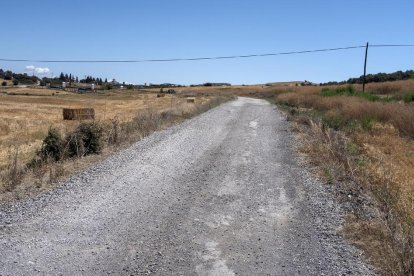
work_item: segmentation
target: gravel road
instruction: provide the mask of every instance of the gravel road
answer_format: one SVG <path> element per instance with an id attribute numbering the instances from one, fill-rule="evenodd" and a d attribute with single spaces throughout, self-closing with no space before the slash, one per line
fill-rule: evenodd
<path id="1" fill-rule="evenodd" d="M 343 214 L 321 184 L 314 179 L 293 152 L 295 143 L 285 118 L 274 106 L 260 99 L 238 98 L 179 125 L 152 135 L 82 173 L 69 179 L 62 187 L 24 203 L 0 208 L 0 275 L 195 275 L 372 275 L 372 270 L 364 261 L 360 251 L 349 245 L 338 232 L 343 221 Z"/>

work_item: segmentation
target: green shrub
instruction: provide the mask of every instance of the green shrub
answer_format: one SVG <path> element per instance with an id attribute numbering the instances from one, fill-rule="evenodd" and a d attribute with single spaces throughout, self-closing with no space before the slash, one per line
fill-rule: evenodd
<path id="1" fill-rule="evenodd" d="M 356 94 L 356 90 L 355 89 L 352 85 L 348 85 L 348 86 L 336 88 L 336 89 L 327 88 L 323 88 L 321 91 L 321 95 L 324 96 L 337 96 L 339 95 L 352 96 Z"/>
<path id="2" fill-rule="evenodd" d="M 334 130 L 338 130 L 342 128 L 346 125 L 346 120 L 340 114 L 334 113 L 328 113 L 323 115 L 322 120 L 327 126 L 334 129 Z"/>
<path id="3" fill-rule="evenodd" d="M 49 159 L 54 159 L 52 160 L 58 161 L 62 159 L 63 157 L 63 141 L 62 137 L 60 133 L 57 129 L 53 128 L 49 128 L 47 136 L 44 138 L 41 149 L 39 153 L 39 156 L 43 162 Z"/>
<path id="4" fill-rule="evenodd" d="M 105 84 L 103 87 L 104 90 L 109 90 L 113 89 L 113 86 L 110 84 Z"/>
<path id="5" fill-rule="evenodd" d="M 369 101 L 375 102 L 378 101 L 385 102 L 389 102 L 395 100 L 395 98 L 393 97 L 381 97 L 377 95 L 375 95 L 368 93 L 361 93 L 357 95 Z"/>
<path id="6" fill-rule="evenodd" d="M 340 87 L 335 89 L 327 88 L 323 88 L 320 93 L 321 95 L 326 97 L 335 96 L 355 96 L 363 98 L 369 101 L 376 102 L 376 101 L 387 102 L 395 101 L 397 99 L 393 96 L 389 97 L 380 97 L 380 96 L 369 93 L 357 92 L 353 86 L 349 85 L 345 87 Z"/>
<path id="7" fill-rule="evenodd" d="M 414 101 L 414 92 L 411 92 L 404 97 L 404 101 L 407 103 L 412 102 Z"/>
<path id="8" fill-rule="evenodd" d="M 94 122 L 86 122 L 80 124 L 73 132 L 68 134 L 66 138 L 66 149 L 65 149 L 67 157 L 73 157 L 75 156 L 80 157 L 91 154 L 96 154 L 100 153 L 103 147 L 103 129 L 98 123 Z"/>
<path id="9" fill-rule="evenodd" d="M 362 128 L 368 130 L 372 129 L 372 127 L 377 120 L 371 116 L 365 116 L 360 120 L 361 126 Z"/>
<path id="10" fill-rule="evenodd" d="M 83 141 L 82 136 L 82 134 L 75 130 L 67 135 L 66 137 L 65 148 L 65 156 L 68 157 L 81 157 L 85 155 L 85 150 Z"/>

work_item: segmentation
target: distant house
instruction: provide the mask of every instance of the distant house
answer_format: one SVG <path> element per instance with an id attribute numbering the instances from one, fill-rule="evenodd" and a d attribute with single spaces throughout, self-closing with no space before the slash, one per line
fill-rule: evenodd
<path id="1" fill-rule="evenodd" d="M 115 80 L 117 79 L 112 79 L 112 81 L 108 82 L 111 84 L 115 86 L 117 86 L 121 84 L 117 81 Z"/>

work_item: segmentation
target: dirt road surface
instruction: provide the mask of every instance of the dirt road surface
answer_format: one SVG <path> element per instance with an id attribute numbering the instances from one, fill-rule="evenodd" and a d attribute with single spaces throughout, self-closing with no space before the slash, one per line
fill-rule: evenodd
<path id="1" fill-rule="evenodd" d="M 274 106 L 260 99 L 239 98 L 179 125 L 152 135 L 69 180 L 60 188 L 29 201 L 0 209 L 0 275 L 261 275 L 369 275 L 373 272 L 364 261 L 360 251 L 349 245 L 338 232 L 343 221 L 343 214 L 321 184 L 316 181 L 300 163 L 293 150 L 295 143 L 285 118 Z"/>

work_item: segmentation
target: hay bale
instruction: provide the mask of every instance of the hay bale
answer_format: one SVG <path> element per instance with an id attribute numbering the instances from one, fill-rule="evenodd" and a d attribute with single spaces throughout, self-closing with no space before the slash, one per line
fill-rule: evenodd
<path id="1" fill-rule="evenodd" d="M 158 93 L 157 96 L 157 98 L 165 97 L 165 94 L 161 93 Z"/>
<path id="2" fill-rule="evenodd" d="M 195 103 L 195 99 L 197 98 L 194 97 L 187 97 L 186 99 L 187 103 Z"/>
<path id="3" fill-rule="evenodd" d="M 95 119 L 95 112 L 93 108 L 80 108 L 76 109 L 70 108 L 64 108 L 63 111 L 63 119 L 66 120 L 91 120 Z"/>

